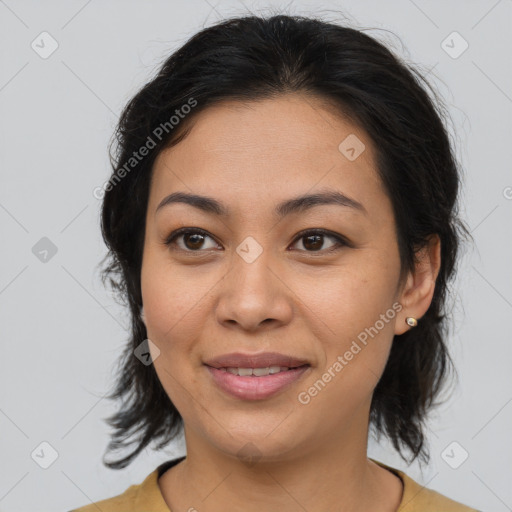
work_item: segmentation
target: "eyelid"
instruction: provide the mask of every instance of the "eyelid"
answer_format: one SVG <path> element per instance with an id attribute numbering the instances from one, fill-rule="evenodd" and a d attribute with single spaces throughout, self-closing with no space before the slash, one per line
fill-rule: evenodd
<path id="1" fill-rule="evenodd" d="M 316 251 L 311 251 L 299 250 L 299 252 L 313 255 L 318 254 L 325 255 L 340 249 L 343 247 L 353 247 L 352 243 L 348 241 L 345 237 L 337 233 L 321 228 L 308 228 L 297 233 L 291 245 L 295 245 L 301 238 L 305 238 L 308 235 L 319 235 L 334 239 L 336 243 L 332 248 Z M 198 234 L 208 237 L 218 243 L 214 237 L 206 231 L 200 228 L 192 227 L 182 227 L 172 232 L 164 241 L 164 245 L 168 246 L 172 246 L 177 238 L 187 233 Z M 201 254 L 207 251 L 200 249 L 196 251 L 178 248 L 181 252 Z"/>

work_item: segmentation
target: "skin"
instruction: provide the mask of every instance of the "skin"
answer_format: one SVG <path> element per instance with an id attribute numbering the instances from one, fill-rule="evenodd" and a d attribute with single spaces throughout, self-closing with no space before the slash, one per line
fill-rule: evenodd
<path id="1" fill-rule="evenodd" d="M 401 479 L 367 459 L 368 420 L 372 394 L 386 363 L 394 336 L 409 330 L 405 317 L 422 318 L 431 303 L 440 262 L 440 240 L 434 236 L 430 247 L 418 254 L 420 262 L 399 287 L 400 264 L 392 207 L 375 170 L 374 148 L 367 134 L 316 97 L 296 93 L 255 102 L 225 101 L 198 114 L 186 139 L 159 154 L 155 163 L 147 213 L 141 282 L 148 337 L 161 352 L 152 351 L 156 374 L 184 420 L 187 459 L 163 474 L 158 483 L 165 501 L 173 512 L 195 509 L 201 512 L 232 510 L 257 511 L 396 511 L 403 492 Z M 307 359 L 311 366 L 303 376 L 284 391 L 265 400 L 248 401 L 230 397 L 216 387 L 202 361 L 234 351 L 253 352 L 275 351 Z M 299 403 L 297 395 L 311 387 L 366 328 L 371 326 L 397 302 L 403 307 L 308 404 Z M 363 204 L 367 214 L 340 205 L 322 205 L 278 219 L 272 211 L 277 203 L 301 195 L 327 189 L 339 191 Z M 185 204 L 173 204 L 155 212 L 163 197 L 178 191 L 209 196 L 223 203 L 232 213 L 223 219 Z M 328 253 L 337 241 L 326 235 L 316 245 L 307 237 L 296 238 L 300 230 L 324 228 L 345 237 L 352 244 Z M 367 147 L 358 158 L 350 162 L 337 147 L 350 134 L 355 134 Z M 250 235 L 264 250 L 256 260 L 248 264 L 235 250 Z M 180 235 L 171 247 L 163 243 L 171 232 L 183 226 L 201 228 L 210 234 L 202 240 Z M 259 460 L 249 465 L 237 455 L 243 446 Z"/>

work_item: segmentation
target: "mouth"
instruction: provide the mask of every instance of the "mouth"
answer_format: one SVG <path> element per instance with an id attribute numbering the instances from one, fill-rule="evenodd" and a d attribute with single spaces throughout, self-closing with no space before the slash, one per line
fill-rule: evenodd
<path id="1" fill-rule="evenodd" d="M 272 368 L 272 373 L 277 373 L 277 367 L 281 368 L 290 369 L 299 367 L 310 363 L 305 359 L 285 354 L 274 352 L 268 352 L 256 354 L 246 354 L 238 352 L 222 355 L 204 362 L 208 366 L 219 369 L 224 367 L 226 370 L 233 369 L 244 369 L 259 370 Z"/>
<path id="2" fill-rule="evenodd" d="M 256 368 L 228 367 L 220 367 L 215 369 L 223 372 L 227 372 L 231 374 L 236 375 L 243 377 L 262 377 L 295 370 L 309 365 L 305 364 L 300 366 L 294 367 L 285 367 L 275 366 Z"/>
<path id="3" fill-rule="evenodd" d="M 204 363 L 213 381 L 220 390 L 232 397 L 245 400 L 263 400 L 283 391 L 299 381 L 312 366 L 304 360 L 276 353 L 268 353 L 256 355 L 246 355 L 237 353 L 219 357 Z"/>

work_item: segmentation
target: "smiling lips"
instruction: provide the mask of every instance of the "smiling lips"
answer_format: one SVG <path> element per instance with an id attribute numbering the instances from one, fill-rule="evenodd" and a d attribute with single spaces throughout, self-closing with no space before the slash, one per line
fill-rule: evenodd
<path id="1" fill-rule="evenodd" d="M 205 364 L 211 367 L 218 368 L 263 368 L 275 366 L 290 368 L 295 368 L 305 364 L 309 364 L 307 360 L 295 357 L 274 352 L 267 352 L 256 354 L 246 354 L 238 352 L 219 356 L 215 358 L 205 361 Z"/>
<path id="2" fill-rule="evenodd" d="M 234 397 L 247 400 L 259 400 L 267 398 L 275 394 L 300 378 L 310 366 L 306 360 L 282 354 L 269 352 L 258 354 L 248 354 L 236 353 L 228 354 L 209 360 L 204 363 L 212 376 L 215 383 L 225 392 Z"/>

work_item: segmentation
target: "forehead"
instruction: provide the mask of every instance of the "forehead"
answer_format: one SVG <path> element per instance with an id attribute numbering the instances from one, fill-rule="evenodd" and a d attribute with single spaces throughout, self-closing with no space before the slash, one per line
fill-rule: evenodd
<path id="1" fill-rule="evenodd" d="M 304 95 L 290 94 L 271 99 L 246 102 L 236 101 L 224 101 L 197 114 L 191 121 L 189 134 L 178 144 L 162 152 L 155 161 L 150 202 L 153 208 L 166 195 L 177 190 L 223 198 L 229 203 L 252 200 L 260 204 L 272 198 L 277 201 L 323 188 L 335 189 L 365 204 L 375 203 L 384 192 L 374 164 L 374 148 L 366 132 L 351 122 L 319 98 Z"/>

